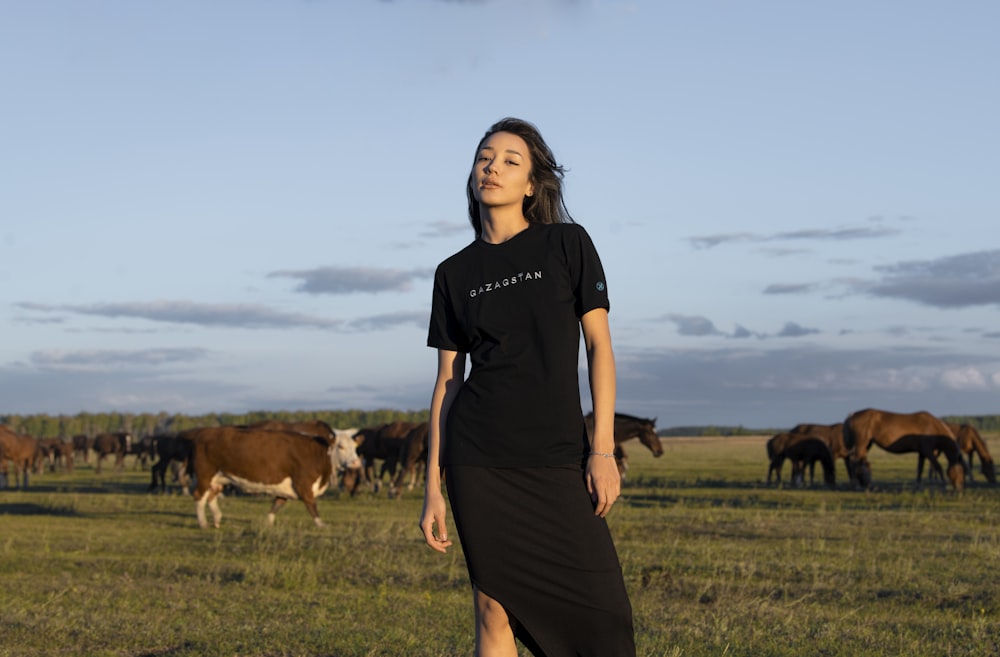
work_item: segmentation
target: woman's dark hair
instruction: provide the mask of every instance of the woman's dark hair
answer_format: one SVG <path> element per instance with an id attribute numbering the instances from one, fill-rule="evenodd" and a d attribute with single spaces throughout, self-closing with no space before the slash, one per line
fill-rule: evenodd
<path id="1" fill-rule="evenodd" d="M 562 193 L 562 181 L 565 169 L 555 161 L 554 155 L 535 126 L 529 122 L 520 119 L 508 117 L 500 120 L 489 128 L 479 143 L 476 150 L 477 155 L 486 140 L 492 135 L 499 132 L 507 132 L 521 137 L 527 143 L 531 165 L 531 171 L 529 177 L 534 192 L 532 196 L 525 196 L 523 203 L 523 213 L 529 223 L 551 224 L 556 223 L 573 223 L 573 219 L 565 205 Z M 470 221 L 478 239 L 482 233 L 482 226 L 479 203 L 474 195 L 472 174 L 467 182 L 467 195 Z"/>

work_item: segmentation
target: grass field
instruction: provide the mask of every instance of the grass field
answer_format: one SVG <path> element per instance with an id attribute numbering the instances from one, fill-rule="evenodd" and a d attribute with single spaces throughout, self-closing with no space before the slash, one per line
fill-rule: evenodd
<path id="1" fill-rule="evenodd" d="M 265 525 L 269 500 L 243 495 L 222 499 L 223 518 L 220 530 L 198 530 L 190 497 L 146 494 L 149 473 L 131 469 L 99 476 L 82 464 L 74 473 L 38 474 L 28 491 L 0 490 L 0 657 L 55 655 L 134 657 L 345 657 L 470 655 L 472 646 L 471 597 L 460 548 L 442 557 L 424 546 L 417 527 L 421 504 L 419 491 L 394 500 L 363 493 L 355 498 L 327 494 L 318 503 L 327 528 L 315 528 L 301 503 L 291 501 L 273 528 Z M 838 467 L 838 489 L 766 487 L 765 437 L 665 439 L 665 454 L 656 460 L 639 444 L 628 445 L 631 463 L 623 497 L 610 516 L 633 606 L 640 656 L 1000 656 L 1000 488 L 987 486 L 980 475 L 960 496 L 937 484 L 914 488 L 916 456 L 894 456 L 877 450 L 871 455 L 875 489 L 869 493 L 847 490 L 842 462 Z M 993 455 L 1000 454 L 1000 436 L 986 436 Z"/>

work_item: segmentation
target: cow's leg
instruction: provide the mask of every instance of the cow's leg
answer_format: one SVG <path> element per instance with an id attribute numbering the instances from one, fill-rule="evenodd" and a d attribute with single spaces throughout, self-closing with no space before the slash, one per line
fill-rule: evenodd
<path id="1" fill-rule="evenodd" d="M 218 500 L 218 497 L 222 492 L 221 488 L 217 489 L 212 489 L 211 496 L 208 504 L 213 516 L 213 524 L 216 529 L 220 527 L 222 515 Z"/>
<path id="2" fill-rule="evenodd" d="M 314 522 L 317 527 L 321 527 L 325 526 L 319 516 L 315 497 L 310 487 L 305 490 L 299 491 L 299 495 L 307 509 Z"/>
<path id="3" fill-rule="evenodd" d="M 196 514 L 198 522 L 200 528 L 204 529 L 208 527 L 205 511 L 205 507 L 208 500 L 209 491 L 205 491 L 200 497 L 196 497 Z"/>
<path id="4" fill-rule="evenodd" d="M 210 507 L 213 517 L 213 523 L 215 528 L 219 528 L 221 521 L 221 510 L 218 503 L 217 496 L 221 492 L 221 488 L 212 487 L 199 494 L 199 490 L 195 490 L 196 508 L 196 514 L 198 519 L 199 527 L 204 528 L 208 527 L 205 511 L 206 506 Z"/>
<path id="5" fill-rule="evenodd" d="M 280 497 L 276 497 L 273 502 L 272 506 L 268 514 L 268 524 L 272 527 L 275 523 L 275 517 L 278 511 L 284 506 L 287 501 L 287 498 Z"/>
<path id="6" fill-rule="evenodd" d="M 159 488 L 163 492 L 165 492 L 165 466 L 164 461 L 161 457 L 151 468 L 151 483 L 149 489 L 150 493 Z"/>

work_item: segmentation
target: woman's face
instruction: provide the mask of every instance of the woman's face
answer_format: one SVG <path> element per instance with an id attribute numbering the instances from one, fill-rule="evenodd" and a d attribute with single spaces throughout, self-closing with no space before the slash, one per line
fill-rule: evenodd
<path id="1" fill-rule="evenodd" d="M 527 143 L 520 137 L 508 132 L 498 132 L 489 136 L 482 144 L 476 156 L 471 175 L 471 180 L 474 196 L 482 206 L 493 208 L 514 205 L 520 207 L 525 196 L 532 196 L 533 188 L 530 181 L 531 161 Z"/>

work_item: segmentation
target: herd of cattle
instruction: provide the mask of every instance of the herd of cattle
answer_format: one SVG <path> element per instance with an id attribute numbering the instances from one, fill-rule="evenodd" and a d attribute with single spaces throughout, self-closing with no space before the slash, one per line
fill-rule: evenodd
<path id="1" fill-rule="evenodd" d="M 134 455 L 139 466 L 152 462 L 150 490 L 166 490 L 168 469 L 186 493 L 190 491 L 190 476 L 195 482 L 193 493 L 199 525 L 207 528 L 206 507 L 212 511 L 214 527 L 220 524 L 219 496 L 228 484 L 244 491 L 271 495 L 275 498 L 267 519 L 273 524 L 275 513 L 290 499 L 301 499 L 316 524 L 322 526 L 315 500 L 333 485 L 353 495 L 365 484 L 377 492 L 387 474 L 392 495 L 413 487 L 420 471 L 426 465 L 427 423 L 398 421 L 360 430 L 335 430 L 323 421 L 284 422 L 271 420 L 244 426 L 203 427 L 170 434 L 150 436 L 135 442 L 129 432 L 103 433 L 93 437 L 79 435 L 70 439 L 42 439 L 21 435 L 0 424 L 0 487 L 9 485 L 8 464 L 13 464 L 15 485 L 27 488 L 29 474 L 59 467 L 72 470 L 76 456 L 88 462 L 93 452 L 96 472 L 101 473 L 102 463 L 111 457 L 117 470 L 123 467 L 126 455 Z"/>
<path id="2" fill-rule="evenodd" d="M 973 459 L 978 456 L 982 474 L 990 484 L 996 484 L 994 462 L 981 435 L 973 425 L 948 423 L 925 411 L 903 414 L 868 408 L 852 413 L 841 424 L 800 424 L 789 430 L 775 435 L 767 441 L 768 470 L 767 483 L 771 483 L 773 475 L 780 485 L 782 467 L 785 460 L 792 462 L 792 484 L 803 485 L 805 473 L 808 468 L 811 484 L 817 461 L 822 466 L 825 484 L 835 485 L 835 461 L 843 459 L 849 480 L 854 487 L 869 488 L 872 482 L 871 466 L 868 456 L 872 443 L 893 454 L 916 453 L 918 457 L 916 481 L 921 482 L 925 463 L 929 463 L 930 477 L 948 481 L 957 490 L 962 490 L 967 478 L 971 479 Z M 947 459 L 947 469 L 943 470 L 937 458 L 942 455 Z"/>
<path id="3" fill-rule="evenodd" d="M 15 485 L 27 487 L 29 474 L 59 467 L 72 471 L 75 458 L 95 459 L 95 471 L 100 474 L 104 460 L 113 459 L 115 469 L 122 469 L 126 455 L 134 455 L 138 465 L 152 464 L 150 490 L 166 491 L 168 469 L 185 493 L 189 493 L 191 476 L 195 482 L 193 493 L 199 525 L 207 528 L 206 506 L 212 513 L 215 528 L 221 523 L 219 496 L 229 484 L 246 492 L 272 495 L 274 500 L 267 519 L 273 524 L 276 512 L 290 499 L 301 499 L 316 524 L 322 526 L 315 500 L 333 485 L 351 496 L 363 487 L 377 492 L 388 475 L 390 497 L 412 489 L 427 462 L 428 423 L 399 421 L 368 428 L 336 430 L 321 421 L 284 422 L 272 420 L 245 426 L 202 427 L 176 433 L 149 436 L 136 441 L 126 432 L 44 439 L 21 435 L 0 424 L 0 489 L 9 486 L 8 464 L 13 466 Z M 973 457 L 979 457 L 982 473 L 990 483 L 997 483 L 993 461 L 979 432 L 970 425 L 949 424 L 926 412 L 900 414 L 866 408 L 835 424 L 800 424 L 767 440 L 768 485 L 774 476 L 779 484 L 784 461 L 792 462 L 792 482 L 802 486 L 807 469 L 811 484 L 816 463 L 821 465 L 826 484 L 835 484 L 835 461 L 843 458 L 851 485 L 867 489 L 872 481 L 868 452 L 873 443 L 892 453 L 918 453 L 917 482 L 927 461 L 931 472 L 960 491 L 970 474 Z M 623 477 L 629 460 L 621 443 L 636 438 L 657 457 L 664 451 L 655 429 L 655 420 L 615 414 L 615 454 Z M 593 432 L 593 415 L 586 416 L 586 431 Z M 944 455 L 949 466 L 944 471 L 937 458 Z"/>

